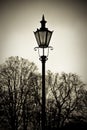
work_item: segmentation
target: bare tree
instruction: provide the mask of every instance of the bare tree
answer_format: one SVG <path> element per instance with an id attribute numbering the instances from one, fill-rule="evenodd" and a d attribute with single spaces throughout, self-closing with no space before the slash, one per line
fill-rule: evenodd
<path id="1" fill-rule="evenodd" d="M 22 128 L 23 130 L 27 130 L 27 129 L 29 122 L 28 122 L 30 117 L 29 116 L 29 110 L 33 108 L 30 107 L 33 105 L 31 105 L 33 98 L 32 94 L 33 96 L 34 89 L 31 83 L 31 79 L 33 79 L 35 77 L 34 74 L 36 72 L 37 68 L 34 63 L 30 62 L 29 61 L 22 58 L 19 59 L 19 57 L 10 57 L 5 63 L 0 66 L 0 87 L 3 89 L 4 93 L 4 99 L 3 106 L 6 116 L 7 120 L 8 118 L 9 125 L 12 130 L 17 130 Z"/>
<path id="2" fill-rule="evenodd" d="M 78 93 L 78 97 L 79 97 L 79 99 L 77 103 L 77 108 L 76 109 L 78 114 L 77 117 L 78 120 L 80 119 L 81 121 L 83 121 L 84 123 L 87 123 L 87 90 L 85 88 L 80 89 Z M 78 119 L 78 118 L 80 118 Z"/>
<path id="3" fill-rule="evenodd" d="M 52 117 L 49 117 L 50 121 L 49 121 L 51 126 L 59 128 L 59 127 L 63 127 L 66 122 L 68 122 L 70 117 L 71 117 L 72 113 L 74 113 L 77 106 L 77 103 L 79 99 L 79 91 L 84 85 L 82 81 L 80 80 L 79 76 L 75 75 L 77 74 L 68 73 L 70 74 L 62 73 L 60 76 L 58 73 L 54 74 L 52 74 L 49 70 L 47 80 L 49 88 L 48 91 L 48 97 L 47 95 L 48 99 L 47 106 L 48 112 L 51 114 L 48 114 Z"/>
<path id="4" fill-rule="evenodd" d="M 41 76 L 42 75 L 37 72 L 37 68 L 34 63 L 30 62 L 27 60 L 22 58 L 16 57 L 11 57 L 7 59 L 7 60 L 4 64 L 0 65 L 0 114 L 1 112 L 0 119 L 0 123 L 1 121 L 0 127 L 4 129 L 5 129 L 7 125 L 7 130 L 41 130 L 41 110 L 42 104 L 41 97 L 42 85 Z M 46 78 L 46 118 L 47 116 L 46 125 L 47 129 L 51 130 L 53 128 L 59 128 L 63 127 L 66 123 L 73 119 L 76 115 L 85 115 L 87 114 L 87 109 L 86 111 L 87 103 L 87 92 L 84 88 L 85 84 L 81 81 L 78 75 L 70 73 L 69 74 L 63 73 L 60 76 L 58 73 L 54 74 L 52 72 L 48 71 Z M 85 119 L 87 119 L 86 115 Z"/>

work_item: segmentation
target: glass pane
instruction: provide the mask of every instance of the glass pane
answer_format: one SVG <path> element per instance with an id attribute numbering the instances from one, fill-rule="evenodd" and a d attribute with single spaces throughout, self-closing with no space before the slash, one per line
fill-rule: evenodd
<path id="1" fill-rule="evenodd" d="M 47 44 L 48 46 L 51 38 L 52 32 L 48 31 L 47 34 Z"/>
<path id="2" fill-rule="evenodd" d="M 39 34 L 38 32 L 34 32 L 36 39 L 36 40 L 38 44 L 39 45 L 40 45 L 40 41 Z"/>
<path id="3" fill-rule="evenodd" d="M 46 41 L 46 31 L 39 31 L 40 40 L 41 46 L 45 45 Z"/>

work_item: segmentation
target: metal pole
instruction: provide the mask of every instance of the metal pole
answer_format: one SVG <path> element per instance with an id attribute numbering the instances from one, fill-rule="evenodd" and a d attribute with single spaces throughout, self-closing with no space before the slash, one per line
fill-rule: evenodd
<path id="1" fill-rule="evenodd" d="M 45 68 L 46 56 L 42 55 L 44 56 L 41 56 L 42 66 L 42 130 L 45 130 L 46 118 L 46 113 L 45 106 L 46 102 L 45 89 Z"/>

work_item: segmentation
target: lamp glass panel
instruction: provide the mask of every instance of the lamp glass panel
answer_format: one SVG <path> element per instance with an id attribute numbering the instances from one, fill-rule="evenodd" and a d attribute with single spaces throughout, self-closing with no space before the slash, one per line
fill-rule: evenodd
<path id="1" fill-rule="evenodd" d="M 46 46 L 46 31 L 39 31 L 40 41 L 40 45 L 42 46 Z"/>
<path id="2" fill-rule="evenodd" d="M 39 46 L 40 44 L 40 39 L 38 31 L 37 31 L 35 32 L 34 32 L 36 39 L 37 42 Z"/>
<path id="3" fill-rule="evenodd" d="M 51 38 L 52 32 L 48 31 L 47 34 L 47 44 L 48 46 Z"/>

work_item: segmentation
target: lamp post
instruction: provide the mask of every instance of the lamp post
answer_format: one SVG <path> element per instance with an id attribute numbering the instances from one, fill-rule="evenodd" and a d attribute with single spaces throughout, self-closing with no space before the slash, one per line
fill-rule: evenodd
<path id="1" fill-rule="evenodd" d="M 46 120 L 46 108 L 45 110 L 46 106 L 45 108 L 46 102 L 45 87 L 45 63 L 48 58 L 49 53 L 49 49 L 54 49 L 50 46 L 49 45 L 50 41 L 53 31 L 49 31 L 48 28 L 45 27 L 46 22 L 44 16 L 43 14 L 42 19 L 40 22 L 41 23 L 41 27 L 39 30 L 38 28 L 36 32 L 34 32 L 35 36 L 38 46 L 39 47 L 35 47 L 35 50 L 39 49 L 38 50 L 39 58 L 42 63 L 42 130 L 45 130 Z M 40 49 L 42 49 L 42 53 L 40 55 Z M 46 50 L 47 48 L 47 52 Z"/>

